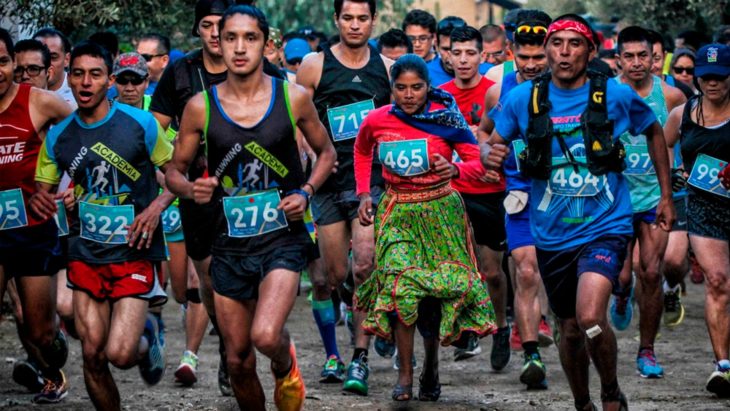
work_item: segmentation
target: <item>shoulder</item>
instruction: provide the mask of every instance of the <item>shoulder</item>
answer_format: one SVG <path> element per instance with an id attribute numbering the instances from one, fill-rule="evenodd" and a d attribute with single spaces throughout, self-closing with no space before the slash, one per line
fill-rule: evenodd
<path id="1" fill-rule="evenodd" d="M 451 80 L 438 86 L 438 88 L 439 88 L 453 94 L 456 88 L 455 81 Z"/>
<path id="2" fill-rule="evenodd" d="M 310 96 L 302 85 L 287 81 L 283 83 L 287 92 L 289 101 L 292 106 L 298 106 L 312 100 Z"/>
<path id="3" fill-rule="evenodd" d="M 620 101 L 627 100 L 640 99 L 639 95 L 628 85 L 623 83 L 618 80 L 609 79 L 607 82 L 606 92 L 607 91 L 609 100 Z"/>
<path id="4" fill-rule="evenodd" d="M 667 102 L 668 107 L 672 108 L 681 105 L 687 101 L 687 99 L 683 92 L 679 89 L 670 85 L 665 82 L 662 82 L 662 89 Z"/>
<path id="5" fill-rule="evenodd" d="M 46 107 L 49 105 L 60 105 L 67 106 L 67 103 L 57 93 L 47 90 L 40 89 L 35 87 L 31 87 L 29 93 L 30 104 L 42 107 Z M 70 105 L 68 108 L 70 109 Z"/>
<path id="6" fill-rule="evenodd" d="M 323 66 L 324 62 L 324 52 L 318 52 L 316 53 L 310 53 L 306 55 L 303 59 L 301 64 L 297 72 L 298 79 L 300 76 L 310 74 L 310 71 L 317 70 L 321 70 Z"/>
<path id="7" fill-rule="evenodd" d="M 67 117 L 57 124 L 50 128 L 46 136 L 47 144 L 52 145 L 57 141 L 58 137 L 66 131 L 68 127 L 71 123 L 76 115 L 77 114 L 73 113 Z"/>
<path id="8" fill-rule="evenodd" d="M 139 109 L 126 104 L 116 102 L 117 111 L 125 114 L 131 118 L 137 123 L 141 126 L 146 129 L 156 122 L 155 118 L 150 112 Z"/>

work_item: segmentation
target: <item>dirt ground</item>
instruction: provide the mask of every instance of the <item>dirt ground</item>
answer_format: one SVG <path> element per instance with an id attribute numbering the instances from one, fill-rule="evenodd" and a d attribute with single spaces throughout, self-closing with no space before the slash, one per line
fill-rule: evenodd
<path id="1" fill-rule="evenodd" d="M 520 353 L 514 353 L 510 365 L 501 373 L 492 372 L 489 366 L 490 336 L 481 341 L 483 353 L 467 361 L 454 362 L 452 348 L 442 348 L 440 370 L 443 395 L 438 403 L 420 403 L 415 400 L 404 406 L 390 401 L 390 393 L 396 378 L 391 359 L 380 358 L 373 352 L 371 356 L 370 392 L 368 397 L 344 395 L 338 385 L 324 385 L 316 382 L 325 356 L 307 299 L 303 295 L 298 300 L 289 322 L 289 328 L 297 345 L 299 362 L 307 385 L 306 410 L 384 410 L 393 409 L 444 410 L 573 410 L 571 396 L 554 346 L 541 350 L 548 370 L 549 391 L 527 392 L 518 381 L 519 368 L 522 362 Z M 704 287 L 688 283 L 688 294 L 683 300 L 687 310 L 685 321 L 675 330 L 663 329 L 655 347 L 667 375 L 662 380 L 645 380 L 636 374 L 635 357 L 638 344 L 638 332 L 635 321 L 627 331 L 617 333 L 619 352 L 619 381 L 630 402 L 631 410 L 726 410 L 730 408 L 730 401 L 713 398 L 703 387 L 711 370 L 713 357 L 704 321 Z M 179 306 L 169 302 L 163 314 L 167 325 L 166 375 L 160 384 L 150 388 L 142 382 L 136 368 L 126 371 L 114 370 L 114 377 L 120 389 L 124 410 L 222 410 L 237 409 L 233 397 L 221 397 L 216 384 L 217 356 L 217 337 L 206 336 L 200 354 L 199 383 L 192 388 L 182 388 L 175 385 L 173 374 L 184 347 Z M 12 321 L 7 319 L 0 326 L 0 410 L 87 410 L 92 407 L 85 390 L 81 367 L 81 355 L 79 341 L 71 340 L 69 360 L 65 368 L 70 384 L 69 396 L 61 404 L 36 406 L 30 403 L 33 396 L 12 381 L 11 374 L 14 360 L 25 356 L 18 341 Z M 259 355 L 259 373 L 272 410 L 273 381 L 265 359 Z M 347 329 L 338 326 L 338 341 L 346 359 L 352 354 Z M 596 373 L 591 370 L 592 393 L 598 402 L 599 388 Z M 422 359 L 422 350 L 418 349 L 417 353 Z"/>

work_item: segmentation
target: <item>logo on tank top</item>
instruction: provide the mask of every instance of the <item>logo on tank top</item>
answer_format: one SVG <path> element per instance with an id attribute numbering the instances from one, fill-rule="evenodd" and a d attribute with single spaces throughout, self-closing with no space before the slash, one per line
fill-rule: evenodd
<path id="1" fill-rule="evenodd" d="M 352 82 L 359 83 L 363 82 L 362 81 L 358 75 L 354 75 L 356 76 L 352 79 Z"/>
<path id="2" fill-rule="evenodd" d="M 0 165 L 18 162 L 22 161 L 24 157 L 24 153 L 26 142 L 24 141 L 16 141 L 21 137 L 13 134 L 26 133 L 30 132 L 28 130 L 8 124 L 0 124 L 0 151 Z"/>

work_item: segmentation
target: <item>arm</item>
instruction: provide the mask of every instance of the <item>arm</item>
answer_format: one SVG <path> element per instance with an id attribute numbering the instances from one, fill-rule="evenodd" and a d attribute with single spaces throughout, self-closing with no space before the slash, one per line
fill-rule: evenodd
<path id="1" fill-rule="evenodd" d="M 321 76 L 324 60 L 324 56 L 322 52 L 315 54 L 311 54 L 305 57 L 300 66 L 297 72 L 297 83 L 303 87 L 309 95 L 311 100 L 313 99 L 315 90 L 318 86 Z"/>
<path id="2" fill-rule="evenodd" d="M 684 169 L 682 167 L 674 168 L 675 160 L 675 147 L 680 138 L 680 129 L 683 111 L 684 111 L 684 104 L 673 109 L 670 114 L 664 126 L 664 134 L 668 150 L 668 157 L 669 163 L 672 169 L 671 179 L 673 192 L 681 191 L 686 185 L 686 178 Z"/>
<path id="3" fill-rule="evenodd" d="M 370 188 L 374 148 L 377 141 L 372 132 L 370 124 L 370 117 L 366 117 L 360 128 L 354 144 L 354 165 L 356 184 L 356 193 L 361 201 L 358 210 L 358 215 L 361 225 L 368 226 L 374 222 L 373 216 L 372 199 L 370 195 Z"/>
<path id="4" fill-rule="evenodd" d="M 498 102 L 501 88 L 501 83 L 496 83 L 490 87 L 485 96 L 484 108 L 478 130 L 477 135 L 477 139 L 480 144 L 486 142 L 494 128 L 495 122 L 489 117 L 489 113 Z"/>
<path id="5" fill-rule="evenodd" d="M 675 212 L 673 205 L 669 162 L 667 148 L 661 126 L 655 121 L 650 127 L 643 132 L 647 139 L 647 143 L 649 153 L 655 168 L 657 177 L 661 191 L 661 199 L 657 207 L 656 214 L 656 220 L 662 229 L 666 231 L 670 231 L 675 219 Z"/>
<path id="6" fill-rule="evenodd" d="M 41 135 L 52 125 L 56 124 L 73 113 L 72 108 L 60 97 L 56 93 L 45 90 L 38 89 L 33 87 L 30 94 L 30 113 L 32 122 Z"/>
<path id="7" fill-rule="evenodd" d="M 52 217 L 57 211 L 54 192 L 61 179 L 61 173 L 55 160 L 48 147 L 49 139 L 47 138 L 42 144 L 38 156 L 35 179 L 36 181 L 36 191 L 29 200 L 29 205 L 31 209 L 35 214 L 44 219 Z M 55 138 L 51 136 L 51 141 Z"/>
<path id="8" fill-rule="evenodd" d="M 458 143 L 453 147 L 463 161 L 461 163 L 453 163 L 457 170 L 457 175 L 462 179 L 475 181 L 476 180 L 481 180 L 486 172 L 481 163 L 480 158 L 480 148 L 478 144 Z"/>

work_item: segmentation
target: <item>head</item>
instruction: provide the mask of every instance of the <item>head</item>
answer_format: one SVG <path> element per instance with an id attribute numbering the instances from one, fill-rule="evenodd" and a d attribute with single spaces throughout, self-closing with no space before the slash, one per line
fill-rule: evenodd
<path id="1" fill-rule="evenodd" d="M 480 32 L 476 28 L 469 26 L 465 26 L 454 29 L 451 33 L 450 38 L 451 45 L 450 54 L 450 62 L 454 70 L 455 76 L 462 81 L 467 82 L 479 76 L 479 66 L 482 60 L 482 38 Z"/>
<path id="2" fill-rule="evenodd" d="M 119 41 L 118 37 L 115 33 L 107 31 L 103 31 L 101 32 L 97 32 L 91 35 L 88 40 L 96 43 L 100 45 L 105 48 L 110 54 L 113 60 L 119 55 Z"/>
<path id="3" fill-rule="evenodd" d="M 413 53 L 419 56 L 425 60 L 432 58 L 433 53 L 433 49 L 436 33 L 436 21 L 433 15 L 423 10 L 416 9 L 409 12 L 406 16 L 402 24 L 402 29 L 408 37 L 413 45 Z"/>
<path id="4" fill-rule="evenodd" d="M 200 37 L 204 54 L 216 58 L 221 57 L 219 37 L 219 23 L 222 15 L 229 7 L 237 3 L 232 0 L 198 0 L 195 9 L 195 18 L 192 30 L 192 35 L 196 37 Z"/>
<path id="5" fill-rule="evenodd" d="M 0 28 L 0 100 L 4 97 L 13 84 L 15 63 L 14 58 L 14 45 L 11 36 L 7 30 Z"/>
<path id="6" fill-rule="evenodd" d="M 15 55 L 16 67 L 14 71 L 15 79 L 16 83 L 26 83 L 41 89 L 47 89 L 48 85 L 48 81 L 53 72 L 51 65 L 51 59 L 50 52 L 47 47 L 37 40 L 28 39 L 19 41 L 15 45 Z"/>
<path id="7" fill-rule="evenodd" d="M 440 21 L 437 26 L 437 50 L 447 71 L 454 72 L 450 62 L 450 55 L 451 41 L 450 39 L 451 33 L 455 28 L 466 26 L 466 22 L 459 17 L 449 16 Z"/>
<path id="8" fill-rule="evenodd" d="M 611 76 L 615 76 L 619 74 L 618 66 L 617 62 L 616 49 L 601 49 L 598 54 L 598 58 L 609 66 L 611 74 Z"/>
<path id="9" fill-rule="evenodd" d="M 282 37 L 281 32 L 278 28 L 270 27 L 269 30 L 269 37 L 265 49 L 265 56 L 268 61 L 272 64 L 276 66 L 281 66 L 282 61 L 283 57 L 282 42 Z"/>
<path id="10" fill-rule="evenodd" d="M 301 63 L 304 57 L 311 52 L 308 42 L 304 39 L 296 37 L 287 41 L 284 50 L 285 65 L 292 71 L 296 71 Z"/>
<path id="11" fill-rule="evenodd" d="M 405 54 L 413 53 L 414 52 L 412 43 L 408 36 L 400 29 L 390 29 L 378 38 L 378 49 L 380 53 L 393 60 L 396 60 L 400 57 Z"/>
<path id="12" fill-rule="evenodd" d="M 547 28 L 550 24 L 551 20 L 549 16 L 543 12 L 529 14 L 525 20 L 521 20 L 515 24 L 515 30 L 511 47 L 514 58 L 515 69 L 519 73 L 523 80 L 532 80 L 545 71 L 548 63 L 544 45 Z"/>
<path id="13" fill-rule="evenodd" d="M 110 85 L 110 77 L 112 70 L 112 59 L 108 50 L 96 43 L 88 41 L 84 41 L 72 49 L 70 60 L 69 84 L 80 111 L 87 112 L 92 112 L 98 107 L 105 102 Z"/>
<path id="14" fill-rule="evenodd" d="M 229 75 L 233 75 L 245 77 L 250 75 L 257 70 L 261 70 L 264 56 L 264 51 L 269 35 L 269 26 L 264 14 L 256 7 L 244 5 L 240 5 L 229 8 L 220 19 L 219 26 L 222 53 L 224 62 L 228 70 Z"/>
<path id="15" fill-rule="evenodd" d="M 688 49 L 675 49 L 672 58 L 670 66 L 671 68 L 671 74 L 675 79 L 684 83 L 694 89 L 695 61 L 696 60 L 694 52 Z"/>
<path id="16" fill-rule="evenodd" d="M 693 30 L 687 30 L 678 34 L 675 40 L 675 48 L 686 48 L 694 52 L 695 52 L 699 49 L 701 45 L 707 42 L 707 39 L 705 35 L 697 31 Z"/>
<path id="17" fill-rule="evenodd" d="M 566 14 L 555 19 L 548 28 L 545 41 L 545 47 L 548 59 L 548 64 L 552 74 L 553 80 L 567 86 L 574 84 L 585 77 L 589 61 L 596 55 L 595 34 L 584 18 L 574 14 Z"/>
<path id="18" fill-rule="evenodd" d="M 503 26 L 506 38 L 510 44 L 513 40 L 513 35 L 519 21 L 524 20 L 520 18 L 520 14 L 528 10 L 535 10 L 533 9 L 525 9 L 517 8 L 509 11 L 504 15 L 503 22 Z"/>
<path id="19" fill-rule="evenodd" d="M 357 48 L 366 47 L 376 21 L 376 0 L 334 0 L 334 7 L 335 11 L 334 15 L 336 28 L 338 28 L 342 44 L 350 48 Z"/>
<path id="20" fill-rule="evenodd" d="M 142 107 L 144 94 L 149 82 L 148 64 L 145 58 L 141 54 L 132 52 L 121 54 L 114 62 L 112 74 L 111 78 L 118 93 L 118 101 L 133 106 L 140 108 Z"/>
<path id="21" fill-rule="evenodd" d="M 425 61 L 415 54 L 406 54 L 397 60 L 390 69 L 391 79 L 391 89 L 394 101 L 406 114 L 414 114 L 420 112 L 426 104 L 430 81 L 427 67 Z"/>
<path id="22" fill-rule="evenodd" d="M 649 34 L 652 48 L 652 61 L 651 74 L 661 77 L 663 76 L 663 71 L 666 55 L 666 51 L 664 43 L 664 38 L 659 32 L 652 30 L 647 30 Z"/>
<path id="23" fill-rule="evenodd" d="M 47 46 L 51 54 L 51 63 L 53 74 L 49 76 L 48 87 L 54 90 L 60 87 L 65 77 L 65 73 L 70 61 L 71 43 L 65 35 L 56 29 L 50 28 L 43 28 L 34 34 L 33 38 Z"/>
<path id="24" fill-rule="evenodd" d="M 483 38 L 483 49 L 484 61 L 488 63 L 497 65 L 503 63 L 508 58 L 507 45 L 507 39 L 504 31 L 500 26 L 493 24 L 489 24 L 482 27 L 480 31 Z"/>
<path id="25" fill-rule="evenodd" d="M 630 26 L 625 28 L 619 33 L 617 45 L 618 55 L 618 60 L 622 69 L 622 75 L 631 82 L 640 82 L 645 80 L 651 76 L 651 69 L 653 64 L 652 51 L 652 42 L 650 34 L 648 31 L 638 26 Z"/>
<path id="26" fill-rule="evenodd" d="M 169 38 L 165 36 L 155 33 L 149 33 L 139 39 L 136 51 L 140 55 L 145 59 L 149 73 L 149 79 L 154 82 L 158 82 L 165 68 L 169 64 L 170 60 L 169 54 L 171 47 Z"/>
<path id="27" fill-rule="evenodd" d="M 697 53 L 695 72 L 698 87 L 704 97 L 716 103 L 727 102 L 730 98 L 730 47 L 723 44 L 714 43 L 701 47 Z"/>

